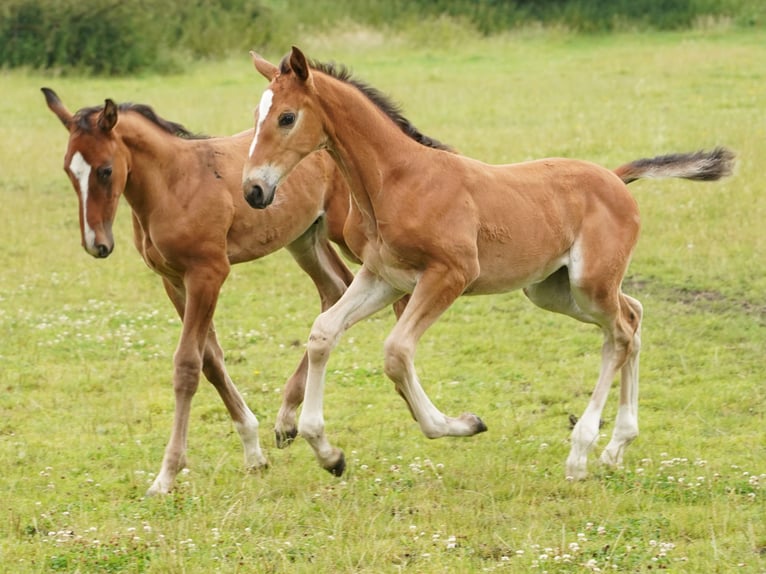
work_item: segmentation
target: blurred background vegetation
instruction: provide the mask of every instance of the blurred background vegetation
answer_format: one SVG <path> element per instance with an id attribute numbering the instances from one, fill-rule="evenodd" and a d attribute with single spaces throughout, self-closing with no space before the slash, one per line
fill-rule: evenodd
<path id="1" fill-rule="evenodd" d="M 427 19 L 444 19 L 482 35 L 491 35 L 528 27 L 555 27 L 579 33 L 594 34 L 631 30 L 673 30 L 720 24 L 745 28 L 760 27 L 766 23 L 766 3 L 761 0 L 312 0 L 5 0 L 0 7 L 0 67 L 46 69 L 68 74 L 123 75 L 141 72 L 163 73 L 179 69 L 185 59 L 219 58 L 236 51 L 274 47 L 286 49 L 298 33 L 332 33 L 342 26 L 364 26 L 391 32 L 405 29 L 417 35 L 418 24 Z"/>

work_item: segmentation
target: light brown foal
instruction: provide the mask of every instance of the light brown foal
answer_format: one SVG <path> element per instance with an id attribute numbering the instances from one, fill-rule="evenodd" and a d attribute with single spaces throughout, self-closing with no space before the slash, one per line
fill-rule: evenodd
<path id="1" fill-rule="evenodd" d="M 351 185 L 352 209 L 344 231 L 346 242 L 364 264 L 340 300 L 315 320 L 308 342 L 309 371 L 298 431 L 311 445 L 322 467 L 339 476 L 345 465 L 342 452 L 331 445 L 324 434 L 323 393 L 328 356 L 347 328 L 407 293 L 412 293 L 406 308 L 385 342 L 385 370 L 427 437 L 468 436 L 487 430 L 483 422 L 472 413 L 453 418 L 440 412 L 427 397 L 416 375 L 413 359 L 418 340 L 459 295 L 523 290 L 530 300 L 541 307 L 600 327 L 604 336 L 601 371 L 591 400 L 572 432 L 571 450 L 566 462 L 566 476 L 576 480 L 586 476 L 588 453 L 598 439 L 600 418 L 613 378 L 620 373 L 621 387 L 615 429 L 600 459 L 609 465 L 621 464 L 625 448 L 638 434 L 638 376 L 642 304 L 621 292 L 621 283 L 639 234 L 639 208 L 624 183 L 643 177 L 676 177 L 712 181 L 730 173 L 734 154 L 723 149 L 635 161 L 612 171 L 588 162 L 556 158 L 498 166 L 424 146 L 405 136 L 379 93 L 325 66 L 310 62 L 295 47 L 278 67 L 253 54 L 254 67 L 270 81 L 257 110 L 257 130 L 243 174 L 243 192 L 261 206 L 292 192 L 280 185 L 301 160 L 317 150 L 328 150 Z"/>
<path id="2" fill-rule="evenodd" d="M 323 311 L 338 299 L 354 277 L 328 242 L 328 236 L 343 247 L 342 229 L 349 209 L 348 187 L 327 154 L 316 154 L 304 161 L 285 185 L 290 191 L 268 211 L 251 209 L 241 193 L 242 165 L 253 137 L 252 130 L 230 137 L 194 138 L 181 125 L 161 119 L 147 105 L 118 105 L 107 99 L 104 106 L 85 108 L 72 115 L 52 90 L 43 88 L 47 104 L 68 130 L 69 139 L 63 165 L 79 198 L 82 245 L 94 257 L 108 257 L 114 246 L 112 224 L 120 197 L 124 195 L 132 210 L 135 246 L 148 266 L 161 276 L 166 293 L 183 321 L 182 331 L 174 357 L 175 416 L 161 468 L 147 494 L 168 493 L 178 472 L 185 466 L 190 407 L 202 372 L 217 389 L 243 442 L 247 469 L 267 466 L 258 438 L 258 422 L 229 377 L 213 323 L 215 305 L 231 264 L 258 259 L 285 247 L 317 286 Z M 296 409 L 302 400 L 307 367 L 306 355 L 286 384 L 279 418 L 292 430 Z M 289 429 L 282 440 L 289 440 Z"/>

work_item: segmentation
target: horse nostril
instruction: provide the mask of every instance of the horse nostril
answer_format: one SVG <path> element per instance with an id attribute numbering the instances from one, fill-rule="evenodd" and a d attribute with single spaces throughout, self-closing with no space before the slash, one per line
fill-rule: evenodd
<path id="1" fill-rule="evenodd" d="M 249 193 L 246 196 L 247 202 L 253 207 L 259 208 L 262 207 L 263 201 L 264 196 L 263 189 L 259 184 L 255 184 L 251 186 Z"/>
<path id="2" fill-rule="evenodd" d="M 98 246 L 97 244 L 98 257 L 101 258 L 105 258 L 110 254 L 110 250 L 107 246 L 103 244 L 99 244 Z"/>

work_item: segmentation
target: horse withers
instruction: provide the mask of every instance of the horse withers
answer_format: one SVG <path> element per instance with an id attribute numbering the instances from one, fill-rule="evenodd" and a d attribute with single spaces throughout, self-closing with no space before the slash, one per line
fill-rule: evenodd
<path id="1" fill-rule="evenodd" d="M 537 306 L 598 326 L 603 334 L 601 370 L 589 403 L 573 429 L 565 476 L 577 480 L 586 477 L 588 454 L 598 439 L 600 418 L 613 379 L 619 372 L 621 384 L 615 428 L 600 460 L 609 465 L 620 465 L 626 447 L 638 436 L 638 382 L 642 305 L 622 291 L 621 284 L 638 238 L 640 222 L 638 207 L 625 183 L 646 177 L 716 180 L 731 173 L 735 154 L 726 149 L 670 155 L 635 161 L 611 170 L 586 161 L 558 158 L 495 166 L 429 146 L 407 135 L 406 124 L 376 90 L 335 71 L 332 67 L 309 61 L 295 46 L 277 67 L 253 52 L 254 66 L 269 82 L 257 109 L 257 130 L 243 172 L 243 193 L 261 208 L 291 192 L 282 184 L 302 159 L 319 149 L 327 150 L 342 170 L 350 186 L 352 202 L 344 240 L 364 263 L 346 293 L 315 320 L 307 343 L 309 364 L 304 406 L 298 424 L 299 433 L 310 443 L 321 466 L 336 475 L 344 472 L 344 455 L 325 436 L 322 404 L 328 356 L 346 329 L 407 293 L 411 299 L 384 344 L 384 369 L 427 437 L 468 436 L 487 430 L 481 419 L 470 412 L 453 418 L 436 409 L 418 381 L 413 359 L 419 338 L 459 296 L 521 290 Z"/>

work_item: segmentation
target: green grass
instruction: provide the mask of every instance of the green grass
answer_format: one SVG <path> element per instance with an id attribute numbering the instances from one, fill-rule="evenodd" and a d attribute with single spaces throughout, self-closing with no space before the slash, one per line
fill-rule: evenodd
<path id="1" fill-rule="evenodd" d="M 570 413 L 581 414 L 597 376 L 600 336 L 591 328 L 534 308 L 520 294 L 462 299 L 423 338 L 416 361 L 426 390 L 444 412 L 476 411 L 489 426 L 489 432 L 470 439 L 425 440 L 382 372 L 382 342 L 393 321 L 384 312 L 352 328 L 331 358 L 325 411 L 329 435 L 347 454 L 348 472 L 340 481 L 319 469 L 305 441 L 277 451 L 271 433 L 284 380 L 296 363 L 319 305 L 312 286 L 284 252 L 233 270 L 218 306 L 217 326 L 232 375 L 262 423 L 261 436 L 272 465 L 260 475 L 244 474 L 240 443 L 212 387 L 202 384 L 192 411 L 188 473 L 180 474 L 176 491 L 165 498 L 142 498 L 161 459 L 172 419 L 171 360 L 180 327 L 158 281 L 132 248 L 127 204 L 118 213 L 115 253 L 97 262 L 80 249 L 75 197 L 61 167 L 67 134 L 45 106 L 39 86 L 52 86 L 72 110 L 111 99 L 152 104 L 160 114 L 201 133 L 232 133 L 252 125 L 252 109 L 265 85 L 246 57 L 193 65 L 183 76 L 104 79 L 46 77 L 25 72 L 3 73 L 0 194 L 5 216 L 0 231 L 0 459 L 5 520 L 0 521 L 0 570 L 11 572 L 570 572 L 585 571 L 766 572 L 766 368 L 766 245 L 763 232 L 766 210 L 761 170 L 766 153 L 766 35 L 721 30 L 585 38 L 560 32 L 529 31 L 485 40 L 443 21 L 417 35 L 389 37 L 362 28 L 332 37 L 296 38 L 309 56 L 346 63 L 363 79 L 395 97 L 417 127 L 473 156 L 497 163 L 559 154 L 616 166 L 639 157 L 727 144 L 740 154 L 736 177 L 716 184 L 642 181 L 631 185 L 643 212 L 643 231 L 625 289 L 645 303 L 640 410 L 641 435 L 627 452 L 625 469 L 613 471 L 591 464 L 592 478 L 574 485 L 563 480 Z M 605 438 L 612 430 L 616 392 L 605 410 Z"/>

